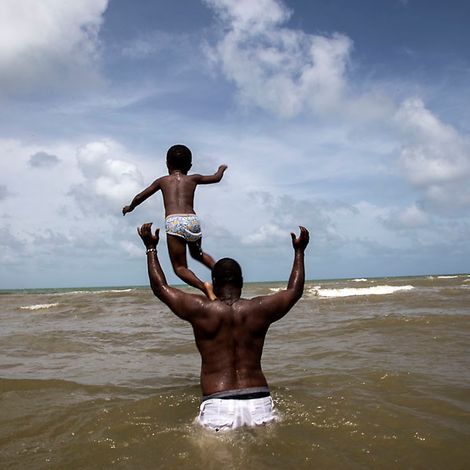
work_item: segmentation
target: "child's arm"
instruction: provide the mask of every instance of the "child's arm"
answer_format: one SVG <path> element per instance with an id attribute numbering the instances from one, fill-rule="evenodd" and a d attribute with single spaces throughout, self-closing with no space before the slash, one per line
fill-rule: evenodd
<path id="1" fill-rule="evenodd" d="M 130 205 L 123 207 L 122 211 L 123 215 L 134 210 L 136 206 L 140 205 L 144 201 L 160 189 L 161 189 L 160 182 L 161 178 L 156 180 L 149 186 L 140 193 L 135 196 Z"/>
<path id="2" fill-rule="evenodd" d="M 222 178 L 224 173 L 227 168 L 227 165 L 220 165 L 216 173 L 212 175 L 201 175 L 197 174 L 191 175 L 195 180 L 197 184 L 206 184 L 219 183 Z"/>

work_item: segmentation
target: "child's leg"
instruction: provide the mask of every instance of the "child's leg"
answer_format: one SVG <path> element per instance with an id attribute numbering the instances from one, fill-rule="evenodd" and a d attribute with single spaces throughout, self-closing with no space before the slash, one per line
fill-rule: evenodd
<path id="1" fill-rule="evenodd" d="M 203 264 L 211 270 L 215 264 L 215 260 L 208 254 L 202 251 L 202 237 L 198 241 L 194 242 L 188 242 L 189 251 L 193 259 L 197 260 Z"/>
<path id="2" fill-rule="evenodd" d="M 201 290 L 212 300 L 213 300 L 212 296 L 206 284 L 201 281 L 187 266 L 186 251 L 186 242 L 183 238 L 173 235 L 167 234 L 167 242 L 170 259 L 174 270 L 178 277 L 188 284 Z"/>
<path id="3" fill-rule="evenodd" d="M 211 270 L 215 264 L 215 260 L 211 256 L 206 253 L 202 251 L 202 239 L 197 240 L 199 241 L 193 242 L 188 242 L 188 246 L 191 256 L 196 260 L 203 264 Z M 204 284 L 205 288 L 205 292 L 209 299 L 213 300 L 217 299 L 213 291 L 213 287 L 211 283 L 205 282 Z"/>

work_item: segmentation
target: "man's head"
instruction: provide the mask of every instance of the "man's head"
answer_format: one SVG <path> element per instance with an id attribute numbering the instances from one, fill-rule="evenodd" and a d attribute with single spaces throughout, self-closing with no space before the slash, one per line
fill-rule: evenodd
<path id="1" fill-rule="evenodd" d="M 177 145 L 171 146 L 167 152 L 167 166 L 169 170 L 179 170 L 182 172 L 187 173 L 192 165 L 192 155 L 190 149 L 184 145 L 179 144 Z"/>
<path id="2" fill-rule="evenodd" d="M 223 258 L 217 261 L 212 270 L 212 278 L 214 293 L 217 294 L 223 287 L 232 287 L 237 289 L 241 289 L 243 285 L 243 279 L 240 265 L 234 260 L 230 258 Z"/>

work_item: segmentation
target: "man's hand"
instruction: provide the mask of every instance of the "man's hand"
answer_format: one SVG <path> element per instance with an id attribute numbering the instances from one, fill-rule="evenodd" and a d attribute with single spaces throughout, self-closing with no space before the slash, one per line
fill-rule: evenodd
<path id="1" fill-rule="evenodd" d="M 299 237 L 296 237 L 295 233 L 291 232 L 292 242 L 293 247 L 296 251 L 298 250 L 303 252 L 307 246 L 309 242 L 309 234 L 308 230 L 304 227 L 303 226 L 299 226 L 300 230 L 300 233 Z"/>
<path id="2" fill-rule="evenodd" d="M 127 215 L 125 214 L 132 211 L 133 209 L 129 204 L 128 206 L 124 206 L 122 210 L 122 211 L 123 216 Z"/>
<path id="3" fill-rule="evenodd" d="M 136 229 L 137 231 L 147 249 L 152 248 L 156 248 L 159 240 L 159 228 L 157 228 L 153 236 L 151 228 L 152 223 L 146 223 Z"/>

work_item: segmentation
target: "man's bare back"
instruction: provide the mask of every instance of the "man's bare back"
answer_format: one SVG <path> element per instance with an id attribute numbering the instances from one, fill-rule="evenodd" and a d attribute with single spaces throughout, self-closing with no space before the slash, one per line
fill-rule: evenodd
<path id="1" fill-rule="evenodd" d="M 210 395 L 217 392 L 255 387 L 268 386 L 261 368 L 261 358 L 265 337 L 269 324 L 265 321 L 261 321 L 255 317 L 257 300 L 240 299 L 230 305 L 221 300 L 216 301 L 202 307 L 205 311 L 203 315 L 197 315 L 189 322 L 192 324 L 196 343 L 202 358 L 201 375 L 201 387 L 204 395 Z"/>
<path id="2" fill-rule="evenodd" d="M 259 387 L 266 387 L 267 383 L 261 368 L 261 359 L 265 337 L 270 325 L 284 316 L 300 298 L 303 292 L 304 280 L 304 251 L 309 241 L 308 231 L 301 226 L 300 237 L 291 234 L 295 254 L 294 261 L 287 289 L 274 294 L 247 299 L 241 299 L 243 281 L 238 263 L 228 258 L 221 260 L 214 266 L 212 279 L 217 300 L 212 302 L 205 297 L 184 292 L 169 286 L 160 265 L 156 252 L 150 252 L 148 256 L 148 270 L 151 287 L 155 295 L 167 305 L 179 317 L 189 322 L 193 328 L 195 340 L 201 356 L 201 386 L 203 395 L 208 396 L 214 393 Z M 157 247 L 159 231 L 152 235 L 151 224 L 144 224 L 138 231 L 147 249 Z"/>

